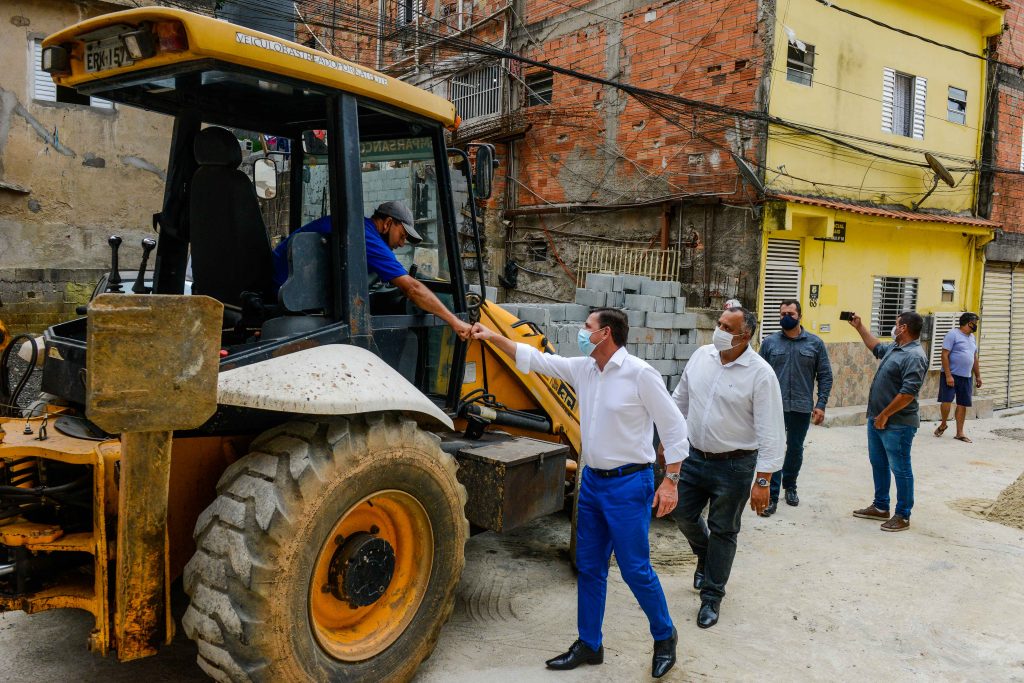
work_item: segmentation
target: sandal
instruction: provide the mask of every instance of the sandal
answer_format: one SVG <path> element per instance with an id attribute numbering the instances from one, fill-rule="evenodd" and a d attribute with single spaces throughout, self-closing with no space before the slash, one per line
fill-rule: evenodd
<path id="1" fill-rule="evenodd" d="M 961 435 L 962 436 L 955 436 L 954 439 L 957 440 L 967 443 L 973 443 L 972 440 L 965 436 Z"/>
<path id="2" fill-rule="evenodd" d="M 941 424 L 934 430 L 934 437 L 941 437 L 944 433 L 948 427 L 948 424 Z"/>

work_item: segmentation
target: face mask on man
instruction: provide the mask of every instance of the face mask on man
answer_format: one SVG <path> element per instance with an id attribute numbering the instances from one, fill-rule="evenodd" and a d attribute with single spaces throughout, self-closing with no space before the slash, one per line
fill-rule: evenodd
<path id="1" fill-rule="evenodd" d="M 899 337 L 898 331 L 899 325 L 895 325 L 891 328 L 891 332 L 890 335 L 894 340 L 894 341 L 898 341 L 898 335 Z"/>
<path id="2" fill-rule="evenodd" d="M 739 335 L 733 335 L 725 331 L 720 328 L 716 328 L 713 333 L 712 340 L 715 347 L 720 353 L 723 352 L 728 351 L 734 347 L 733 338 Z"/>
<path id="3" fill-rule="evenodd" d="M 977 331 L 977 325 L 976 321 L 968 324 L 969 329 L 972 333 Z"/>
<path id="4" fill-rule="evenodd" d="M 780 319 L 780 326 L 785 330 L 791 330 L 795 328 L 799 325 L 799 320 L 791 314 L 783 314 Z"/>
<path id="5" fill-rule="evenodd" d="M 578 346 L 581 353 L 586 356 L 590 356 L 600 343 L 602 343 L 604 340 L 595 344 L 591 340 L 592 332 L 584 328 L 583 328 L 578 331 Z"/>

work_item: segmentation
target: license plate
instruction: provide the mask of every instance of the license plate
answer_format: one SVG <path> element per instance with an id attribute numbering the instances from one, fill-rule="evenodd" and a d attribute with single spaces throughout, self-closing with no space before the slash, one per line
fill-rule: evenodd
<path id="1" fill-rule="evenodd" d="M 112 39 L 87 43 L 85 47 L 85 66 L 87 72 L 98 72 L 130 65 L 134 63 L 120 39 Z"/>

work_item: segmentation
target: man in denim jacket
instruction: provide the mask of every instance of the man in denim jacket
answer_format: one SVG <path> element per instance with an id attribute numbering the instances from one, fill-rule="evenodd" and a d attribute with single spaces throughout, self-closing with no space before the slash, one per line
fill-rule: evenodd
<path id="1" fill-rule="evenodd" d="M 781 302 L 779 314 L 782 330 L 765 338 L 760 349 L 760 354 L 773 368 L 779 380 L 783 402 L 787 444 L 783 468 L 772 475 L 770 491 L 770 504 L 760 515 L 767 518 L 776 512 L 780 491 L 785 488 L 787 505 L 798 506 L 797 479 L 802 465 L 804 441 L 811 422 L 818 425 L 823 423 L 833 381 L 831 366 L 824 342 L 817 336 L 806 331 L 801 325 L 802 309 L 799 301 L 790 299 Z M 818 388 L 817 401 L 813 395 L 815 380 Z"/>

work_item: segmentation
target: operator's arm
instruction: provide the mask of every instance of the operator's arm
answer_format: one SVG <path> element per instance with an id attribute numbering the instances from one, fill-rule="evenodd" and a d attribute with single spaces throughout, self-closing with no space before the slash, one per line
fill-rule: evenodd
<path id="1" fill-rule="evenodd" d="M 873 352 L 877 346 L 882 342 L 872 335 L 868 329 L 864 326 L 861 318 L 854 313 L 852 317 L 849 321 L 849 324 L 854 327 L 861 337 L 863 342 L 867 348 Z"/>
<path id="2" fill-rule="evenodd" d="M 472 338 L 489 342 L 498 348 L 506 355 L 515 360 L 517 369 L 524 373 L 535 372 L 539 374 L 563 379 L 571 384 L 575 384 L 575 368 L 585 362 L 586 358 L 567 358 L 556 355 L 544 353 L 526 344 L 517 343 L 489 329 L 481 323 L 476 323 L 472 328 Z"/>
<path id="3" fill-rule="evenodd" d="M 409 300 L 421 309 L 433 314 L 445 322 L 463 339 L 469 339 L 472 326 L 456 317 L 437 297 L 434 293 L 421 282 L 415 278 L 406 274 L 395 278 L 390 282 L 403 292 Z"/>

